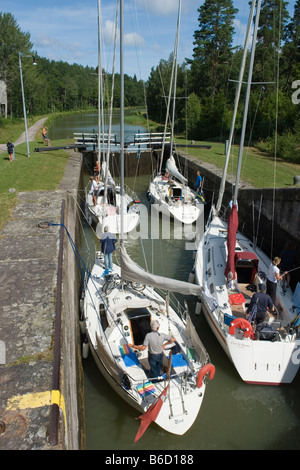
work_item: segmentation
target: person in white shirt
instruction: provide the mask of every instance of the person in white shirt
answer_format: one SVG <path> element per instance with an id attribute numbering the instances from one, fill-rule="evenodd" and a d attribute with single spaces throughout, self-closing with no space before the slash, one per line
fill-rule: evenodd
<path id="1" fill-rule="evenodd" d="M 269 268 L 269 272 L 267 278 L 267 293 L 271 298 L 274 305 L 275 305 L 276 299 L 276 295 L 277 285 L 278 281 L 283 279 L 283 278 L 287 273 L 288 272 L 284 272 L 281 276 L 280 271 L 278 267 L 281 261 L 281 258 L 277 257 L 275 257 L 272 262 Z"/>
<path id="2" fill-rule="evenodd" d="M 91 183 L 91 187 L 90 189 L 93 195 L 94 206 L 95 204 L 96 206 L 97 198 L 98 185 L 97 183 L 93 177 L 93 176 L 90 177 Z"/>

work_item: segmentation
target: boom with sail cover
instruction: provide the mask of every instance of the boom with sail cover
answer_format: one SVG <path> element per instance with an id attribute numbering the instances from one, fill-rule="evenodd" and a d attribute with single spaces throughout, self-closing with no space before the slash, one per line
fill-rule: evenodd
<path id="1" fill-rule="evenodd" d="M 128 255 L 124 246 L 121 246 L 120 253 L 121 266 L 122 280 L 125 280 L 138 283 L 143 284 L 173 292 L 177 292 L 186 295 L 192 295 L 199 296 L 202 292 L 202 288 L 194 284 L 186 282 L 160 276 L 155 275 L 147 272 L 136 264 L 131 259 Z"/>
<path id="2" fill-rule="evenodd" d="M 166 164 L 166 168 L 169 172 L 169 173 L 180 181 L 184 184 L 186 184 L 188 181 L 178 170 L 173 156 L 171 155 L 167 161 Z"/>

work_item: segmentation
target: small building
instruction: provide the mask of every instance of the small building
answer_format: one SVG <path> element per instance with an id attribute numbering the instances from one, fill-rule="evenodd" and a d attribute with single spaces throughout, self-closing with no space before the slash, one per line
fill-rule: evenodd
<path id="1" fill-rule="evenodd" d="M 0 80 L 0 117 L 4 117 L 6 120 L 7 116 L 7 98 L 6 85 L 4 81 L 2 80 Z"/>

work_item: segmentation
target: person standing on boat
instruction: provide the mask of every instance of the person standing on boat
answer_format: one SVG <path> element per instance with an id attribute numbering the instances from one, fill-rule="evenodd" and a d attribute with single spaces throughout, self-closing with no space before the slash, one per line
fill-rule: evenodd
<path id="1" fill-rule="evenodd" d="M 94 169 L 94 176 L 97 183 L 101 182 L 100 181 L 100 165 L 98 160 L 97 159 Z"/>
<path id="2" fill-rule="evenodd" d="M 104 226 L 104 232 L 100 238 L 101 250 L 104 255 L 104 262 L 106 270 L 111 271 L 113 270 L 113 264 L 112 255 L 115 249 L 115 244 L 117 241 L 117 239 L 115 235 L 109 232 L 108 226 Z"/>
<path id="3" fill-rule="evenodd" d="M 277 284 L 279 280 L 282 280 L 287 273 L 286 271 L 281 275 L 280 276 L 280 271 L 278 267 L 281 261 L 281 257 L 275 257 L 272 262 L 269 268 L 269 272 L 267 278 L 267 294 L 269 294 L 271 298 L 274 305 L 275 305 L 276 301 L 276 296 Z"/>
<path id="4" fill-rule="evenodd" d="M 203 179 L 202 179 L 200 171 L 198 169 L 197 173 L 197 177 L 195 185 L 195 190 L 197 193 L 201 193 L 203 181 Z"/>
<path id="5" fill-rule="evenodd" d="M 163 333 L 159 333 L 159 329 L 160 325 L 156 319 L 150 322 L 151 332 L 146 334 L 144 340 L 143 345 L 138 345 L 128 344 L 128 346 L 138 350 L 144 350 L 148 347 L 148 359 L 150 367 L 150 371 L 151 377 L 156 377 L 160 376 L 161 366 L 163 359 L 163 351 L 166 345 L 173 343 L 176 340 L 171 336 Z"/>
<path id="6" fill-rule="evenodd" d="M 98 185 L 93 176 L 90 177 L 91 183 L 91 188 L 90 188 L 92 195 L 93 193 L 93 198 L 94 206 L 96 206 L 97 200 Z"/>
<path id="7" fill-rule="evenodd" d="M 255 321 L 257 325 L 264 322 L 266 317 L 267 309 L 274 311 L 275 310 L 274 305 L 270 296 L 266 292 L 266 288 L 265 284 L 259 284 L 259 292 L 255 293 L 252 297 L 249 305 L 246 312 L 250 316 L 249 320 Z M 254 314 L 253 309 L 254 305 L 256 307 L 256 311 Z M 253 316 L 251 315 L 253 312 Z M 272 319 L 273 317 L 270 315 Z"/>

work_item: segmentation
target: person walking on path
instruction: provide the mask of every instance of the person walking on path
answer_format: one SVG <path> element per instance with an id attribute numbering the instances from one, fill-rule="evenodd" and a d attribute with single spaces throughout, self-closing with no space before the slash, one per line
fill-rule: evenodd
<path id="1" fill-rule="evenodd" d="M 104 232 L 100 238 L 101 250 L 104 255 L 105 270 L 109 271 L 113 271 L 113 264 L 112 255 L 115 249 L 115 244 L 117 241 L 117 239 L 115 235 L 109 232 L 108 227 L 109 226 L 105 226 L 104 228 Z"/>
<path id="2" fill-rule="evenodd" d="M 35 139 L 36 134 L 39 130 L 44 124 L 47 121 L 48 117 L 44 117 L 31 126 L 28 130 L 28 137 L 29 141 L 34 141 Z M 17 140 L 13 143 L 15 147 L 20 144 L 26 142 L 26 138 L 25 131 L 24 131 Z M 0 144 L 0 153 L 4 152 L 6 149 L 6 144 Z"/>
<path id="3" fill-rule="evenodd" d="M 14 144 L 9 140 L 6 145 L 7 147 L 7 149 L 9 157 L 9 161 L 12 162 L 14 158 Z"/>

